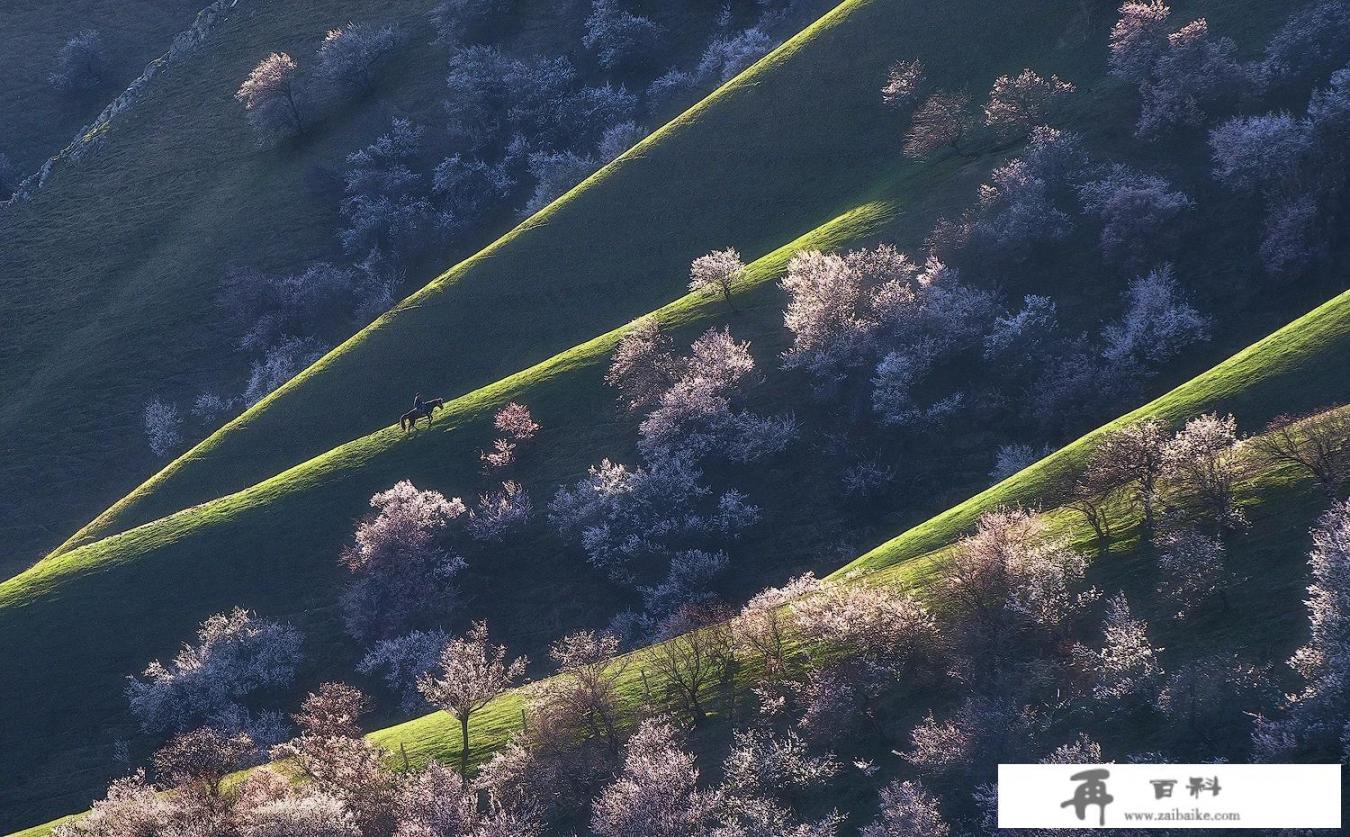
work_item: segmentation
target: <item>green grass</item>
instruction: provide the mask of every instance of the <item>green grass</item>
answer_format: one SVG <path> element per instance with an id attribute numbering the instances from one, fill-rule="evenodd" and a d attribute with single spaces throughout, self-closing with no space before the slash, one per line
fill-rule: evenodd
<path id="1" fill-rule="evenodd" d="M 1285 465 L 1273 467 L 1258 464 L 1237 486 L 1238 498 L 1251 522 L 1250 530 L 1229 537 L 1227 564 L 1235 580 L 1227 592 L 1227 608 L 1205 607 L 1183 625 L 1169 620 L 1169 609 L 1152 595 L 1155 578 L 1151 555 L 1137 543 L 1137 515 L 1121 502 L 1110 509 L 1115 538 L 1109 552 L 1093 561 L 1088 581 L 1109 594 L 1122 590 L 1129 596 L 1136 616 L 1150 620 L 1152 641 L 1166 650 L 1164 664 L 1171 667 L 1198 656 L 1234 650 L 1249 661 L 1278 665 L 1306 638 L 1306 618 L 1302 605 L 1306 584 L 1307 532 L 1327 502 L 1307 472 Z M 951 517 L 979 513 L 1012 503 L 1041 507 L 1051 536 L 1064 537 L 1085 551 L 1095 549 L 1094 538 L 1077 513 L 1054 505 L 1063 469 L 1099 434 L 1123 422 L 1153 415 L 1178 420 L 1202 410 L 1237 408 L 1242 416 L 1264 412 L 1263 398 L 1279 393 L 1258 382 L 1251 393 L 1226 385 L 1239 370 L 1258 371 L 1253 380 L 1288 378 L 1284 383 L 1342 399 L 1349 393 L 1319 371 L 1304 375 L 1295 361 L 1310 361 L 1315 371 L 1321 358 L 1300 345 L 1296 333 L 1312 333 L 1339 345 L 1339 359 L 1346 357 L 1344 320 L 1339 328 L 1328 322 L 1323 308 L 1164 397 L 1094 433 L 1005 482 L 1024 487 L 1017 497 L 990 490 L 914 529 L 834 573 L 827 581 L 839 584 L 884 584 L 902 587 L 938 606 L 934 581 L 939 578 L 950 548 L 969 527 L 952 525 Z M 458 722 L 441 711 L 371 733 L 371 739 L 389 751 L 392 763 L 419 768 L 432 758 L 448 764 L 459 756 Z M 472 717 L 470 763 L 480 765 L 520 729 L 528 686 L 508 692 Z M 650 662 L 651 649 L 641 649 L 623 656 L 617 691 L 629 716 L 665 693 L 662 679 Z M 1169 745 L 1159 731 L 1134 724 L 1120 730 L 1109 724 L 1095 735 L 1120 753 Z M 725 738 L 729 712 L 724 700 L 713 697 L 712 721 L 701 737 Z M 838 791 L 863 805 L 870 790 L 846 787 Z M 25 837 L 47 834 L 62 819 L 20 832 Z M 1095 642 L 1095 625 L 1085 619 L 1086 642 Z M 1350 306 L 1350 299 L 1342 298 L 1338 307 Z"/>
<path id="2" fill-rule="evenodd" d="M 237 395 L 248 378 L 248 358 L 233 350 L 235 335 L 214 302 L 226 268 L 240 264 L 268 271 L 294 271 L 312 259 L 336 259 L 339 187 L 333 184 L 347 154 L 375 139 L 396 115 L 422 122 L 435 135 L 442 133 L 446 46 L 434 44 L 425 13 L 436 0 L 258 2 L 239 0 L 200 51 L 156 79 L 143 100 L 106 130 L 100 150 L 76 164 L 61 166 L 33 201 L 0 214 L 0 361 L 0 482 L 8 501 L 0 506 L 0 575 L 8 577 L 50 551 L 162 466 L 145 445 L 141 414 L 147 400 L 162 396 L 186 408 L 203 389 Z M 461 394 L 564 350 L 672 297 L 670 284 L 627 299 L 626 288 L 651 276 L 627 272 L 587 281 L 589 266 L 556 240 L 547 256 L 528 269 L 510 269 L 517 281 L 439 294 L 447 309 L 478 314 L 442 322 L 447 341 L 420 333 L 395 356 L 405 375 L 398 405 L 419 388 Z M 326 30 L 349 20 L 402 24 L 412 37 L 371 97 L 325 117 L 302 142 L 273 151 L 257 151 L 232 92 L 255 62 L 272 50 L 289 51 L 306 67 Z M 319 443 L 288 452 L 265 441 L 272 460 L 242 481 L 227 481 L 192 492 L 188 504 L 233 491 L 383 425 L 392 404 L 373 393 L 354 414 L 348 397 L 332 402 L 332 424 L 304 416 Z M 0 45 L 11 51 L 82 24 L 77 16 L 88 7 L 92 18 L 139 20 L 153 13 L 142 3 L 71 3 L 71 15 L 52 15 L 48 4 L 7 3 Z M 522 0 L 503 40 L 507 48 L 529 54 L 579 54 L 581 31 L 567 4 Z M 672 35 L 672 61 L 694 62 L 719 3 L 713 0 L 651 5 Z M 511 222 L 506 216 L 480 235 L 438 252 L 407 285 L 412 291 L 504 231 Z M 643 218 L 650 246 L 674 216 L 655 212 Z M 336 325 L 323 337 L 335 343 L 351 335 L 354 325 Z M 683 176 L 693 197 L 715 180 Z M 38 104 L 42 97 L 23 85 L 12 92 Z M 185 0 L 185 21 L 168 24 L 175 33 L 191 19 L 193 3 Z M 516 318 L 538 321 L 534 331 L 513 327 Z M 761 242 L 768 242 L 768 220 L 761 220 Z M 716 220 L 733 227 L 730 208 Z M 161 23 L 177 16 L 158 7 Z M 8 85 L 0 105 L 10 107 Z"/>
<path id="3" fill-rule="evenodd" d="M 68 144 L 77 131 L 90 122 L 106 104 L 142 72 L 146 64 L 163 53 L 178 32 L 188 27 L 205 0 L 79 0 L 62 4 L 60 14 L 53 14 L 51 4 L 40 0 L 12 0 L 4 5 L 4 26 L 0 28 L 0 66 L 5 66 L 6 82 L 0 89 L 0 124 L 5 125 L 0 141 L 0 151 L 9 157 L 22 178 L 34 172 L 47 159 Z M 46 81 L 60 49 L 71 36 L 88 27 L 100 31 L 110 66 L 107 83 L 97 90 L 73 95 L 62 94 Z"/>
<path id="4" fill-rule="evenodd" d="M 913 248 L 936 216 L 959 211 L 998 155 L 907 163 L 894 154 L 900 120 L 878 106 L 876 87 L 891 59 L 917 53 L 944 84 L 980 90 L 997 74 L 1029 65 L 1073 78 L 1086 90 L 1068 119 L 1103 154 L 1128 155 L 1133 145 L 1117 128 L 1131 105 L 1101 79 L 1106 19 L 1054 14 L 1041 4 L 924 4 L 876 0 L 848 3 L 507 237 L 462 263 L 110 509 L 56 555 L 0 587 L 0 685 L 8 695 L 42 695 L 10 704 L 0 739 L 0 826 L 82 806 L 106 780 L 113 739 L 134 733 L 119 691 L 123 678 L 152 658 L 169 656 L 202 617 L 238 604 L 296 622 L 308 636 L 305 683 L 347 675 L 356 652 L 339 627 L 332 596 L 342 579 L 335 558 L 372 493 L 402 478 L 466 497 L 481 486 L 476 451 L 490 443 L 490 409 L 511 397 L 525 398 L 545 427 L 517 474 L 542 505 L 551 490 L 606 454 L 630 458 L 630 427 L 613 419 L 612 397 L 599 382 L 617 326 L 682 294 L 688 258 L 730 243 L 759 260 L 731 318 L 712 301 L 681 300 L 660 310 L 680 340 L 727 319 L 768 367 L 783 344 L 782 299 L 769 280 L 798 245 L 829 247 L 885 236 Z M 59 498 L 64 513 L 90 504 L 80 476 L 135 460 L 111 423 L 135 424 L 145 383 L 164 373 L 182 325 L 196 323 L 217 275 L 173 272 L 173 266 L 196 265 L 205 220 L 218 221 L 225 252 L 271 252 L 313 238 L 312 219 L 297 217 L 298 165 L 243 149 L 239 126 L 201 105 L 202 124 L 187 135 L 209 147 L 235 142 L 235 155 L 176 246 L 150 248 L 161 273 L 98 291 L 115 298 L 104 315 L 51 349 L 77 296 L 33 303 L 29 352 L 42 358 L 0 416 L 26 420 L 54 381 L 118 390 L 117 397 L 53 438 L 16 430 L 32 458 L 7 463 L 7 479 L 24 470 L 62 472 L 6 513 L 36 520 Z M 972 493 L 988 468 L 990 436 L 960 439 L 916 464 L 943 472 L 946 484 L 888 509 L 849 510 L 823 503 L 811 517 L 800 513 L 794 485 L 828 495 L 830 475 L 790 462 L 761 467 L 745 486 L 765 509 L 765 524 L 738 545 L 733 596 L 808 567 L 826 570 L 838 564 L 831 536 L 873 544 Z M 471 559 L 466 613 L 486 618 L 512 647 L 535 650 L 564 630 L 605 620 L 623 595 L 548 537 L 535 536 Z M 1168 374 L 1174 381 L 1213 362 L 1322 293 L 1318 284 L 1273 293 L 1249 289 L 1224 205 L 1206 216 L 1216 227 L 1187 273 L 1207 302 L 1223 301 L 1216 343 Z M 1092 274 L 1084 258 L 1030 291 L 1053 293 L 1067 312 L 1099 309 L 1123 279 Z M 406 438 L 387 426 L 413 390 L 457 397 L 432 432 Z M 1264 31 L 1273 15 L 1263 4 L 1192 4 L 1234 34 Z M 314 23 L 288 11 L 239 24 L 235 44 L 287 31 L 301 44 Z M 1340 304 L 1316 319 L 1328 333 L 1300 350 L 1307 362 L 1341 348 L 1343 317 Z M 90 196 L 109 216 L 123 192 L 104 169 L 89 172 Z M 155 195 L 154 211 L 173 216 L 174 201 Z M 216 173 L 182 172 L 182 185 Z M 165 143 L 182 141 L 165 125 Z"/>
<path id="5" fill-rule="evenodd" d="M 254 589 L 245 604 L 265 612 L 295 613 L 312 638 L 320 628 L 335 634 L 331 610 L 293 599 L 302 590 L 331 584 L 332 560 L 324 566 L 276 565 L 273 555 L 285 554 L 289 538 L 306 537 L 307 531 L 288 536 L 285 521 L 269 521 L 269 508 L 296 493 L 319 505 L 330 502 L 355 475 L 371 479 L 377 462 L 471 428 L 474 413 L 481 419 L 526 381 L 564 381 L 568 365 L 602 361 L 615 336 L 609 335 L 452 406 L 436 433 L 405 441 L 395 429 L 381 432 L 239 494 L 192 509 L 44 563 L 0 587 L 0 629 L 18 641 L 4 650 L 0 663 L 26 681 L 13 684 L 24 693 L 53 695 L 39 705 L 16 707 L 13 715 L 24 729 L 51 724 L 49 735 L 6 742 L 11 752 L 28 752 L 35 760 L 55 753 L 63 740 L 90 742 L 126 725 L 115 685 L 136 662 L 134 648 L 172 649 L 168 637 L 185 636 L 197 614 L 238 602 L 242 587 Z M 1347 392 L 1340 369 L 1350 352 L 1350 293 L 1346 293 L 1144 408 L 1138 413 L 1179 418 L 1212 409 L 1234 410 L 1249 427 L 1279 412 L 1345 400 Z M 1089 436 L 984 493 L 881 546 L 834 575 L 851 579 L 863 574 L 920 588 L 940 566 L 941 550 L 955 541 L 982 511 L 1007 503 L 1052 503 L 1065 469 L 1087 447 Z M 413 760 L 447 753 L 445 718 L 430 715 L 381 734 L 381 742 L 402 743 Z M 479 759 L 509 734 L 517 708 L 505 703 L 482 715 Z M 166 600 L 146 601 L 131 621 L 117 604 L 146 584 L 155 584 Z M 713 303 L 687 298 L 664 311 L 671 325 Z M 762 281 L 799 241 L 758 263 L 750 281 Z M 517 647 L 527 610 L 519 610 L 515 621 L 499 621 Z M 181 596 L 188 590 L 207 591 L 208 602 L 195 592 L 192 606 L 206 609 L 184 614 Z M 822 232 L 840 234 L 849 225 L 875 219 L 852 217 Z M 259 583 L 278 570 L 287 576 L 285 585 Z M 565 598 L 576 592 L 553 586 L 548 593 Z M 498 567 L 497 580 L 510 577 L 511 567 Z M 314 505 L 290 506 L 302 517 Z M 59 655 L 64 667 L 42 666 Z M 25 775 L 38 766 L 24 760 Z M 538 607 L 530 601 L 506 606 Z M 48 644 L 59 638 L 60 652 Z"/>

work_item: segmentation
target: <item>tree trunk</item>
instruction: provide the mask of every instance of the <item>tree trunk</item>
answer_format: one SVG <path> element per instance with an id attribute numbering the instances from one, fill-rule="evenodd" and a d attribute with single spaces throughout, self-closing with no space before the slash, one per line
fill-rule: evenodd
<path id="1" fill-rule="evenodd" d="M 465 712 L 460 719 L 462 744 L 461 753 L 461 774 L 467 778 L 467 770 L 469 754 L 469 713 Z"/>

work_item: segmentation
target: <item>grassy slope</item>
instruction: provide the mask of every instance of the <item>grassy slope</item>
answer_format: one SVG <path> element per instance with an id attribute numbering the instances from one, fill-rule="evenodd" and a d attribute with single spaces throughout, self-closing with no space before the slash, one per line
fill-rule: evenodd
<path id="1" fill-rule="evenodd" d="M 440 130 L 447 48 L 434 44 L 425 13 L 435 1 L 292 0 L 282 3 L 239 0 L 202 48 L 151 83 L 148 96 L 107 130 L 100 151 L 74 165 L 62 165 L 33 201 L 0 215 L 0 393 L 0 492 L 0 575 L 8 577 L 47 552 L 162 466 L 146 447 L 140 416 L 145 402 L 160 395 L 186 406 L 202 389 L 238 394 L 247 378 L 248 361 L 231 349 L 236 336 L 223 322 L 214 298 L 225 270 L 236 263 L 276 271 L 292 270 L 312 259 L 336 259 L 337 192 L 332 182 L 346 155 L 386 130 L 391 116 L 406 116 Z M 258 59 L 272 50 L 288 50 L 305 66 L 326 29 L 350 20 L 401 23 L 412 38 L 393 61 L 374 95 L 324 118 L 302 143 L 270 152 L 257 151 L 232 92 Z M 579 318 L 578 329 L 531 358 L 521 353 L 517 331 L 503 327 L 510 317 L 532 318 L 562 294 L 523 294 L 516 287 L 456 299 L 502 315 L 469 334 L 465 343 L 500 362 L 490 373 L 451 387 L 440 378 L 427 382 L 462 392 L 552 354 L 619 323 Z M 554 54 L 582 49 L 573 6 L 545 0 L 519 0 L 504 44 L 523 53 Z M 717 8 L 716 0 L 695 0 L 658 11 L 670 30 L 704 33 Z M 504 225 L 439 253 L 433 264 L 452 264 L 505 229 Z M 0 13 L 2 43 L 40 29 L 28 10 L 9 28 L 9 3 Z M 686 38 L 672 38 L 674 52 L 687 64 L 701 47 Z M 331 446 L 296 455 L 278 452 L 280 463 L 258 479 Z M 329 438 L 336 444 L 374 428 L 369 423 Z M 621 286 L 610 285 L 604 295 L 622 299 Z M 124 13 L 135 18 L 144 4 L 132 3 Z M 430 278 L 431 270 L 410 280 L 413 288 Z M 348 330 L 325 336 L 335 342 L 350 335 Z"/>
<path id="2" fill-rule="evenodd" d="M 1075 513 L 1053 507 L 1062 479 L 1101 433 L 1118 424 L 1151 415 L 1176 420 L 1208 410 L 1232 410 L 1251 428 L 1275 413 L 1346 401 L 1350 388 L 1339 371 L 1350 354 L 1350 293 L 1346 293 L 1155 401 L 1087 435 L 1008 480 L 906 532 L 835 572 L 830 579 L 840 583 L 897 583 L 927 596 L 947 550 L 970 526 L 980 513 L 1010 503 L 1045 507 L 1052 528 L 1087 549 L 1091 537 Z M 1250 659 L 1279 662 L 1302 640 L 1305 627 L 1302 609 L 1307 531 L 1324 503 L 1306 474 L 1286 467 L 1260 470 L 1241 484 L 1239 494 L 1253 525 L 1250 533 L 1230 543 L 1228 563 L 1239 580 L 1229 594 L 1231 610 L 1244 614 L 1238 621 L 1223 613 L 1202 613 L 1186 623 L 1184 631 L 1167 621 L 1162 607 L 1151 601 L 1152 570 L 1148 556 L 1136 548 L 1126 520 L 1116 519 L 1117 542 L 1108 556 L 1094 564 L 1088 580 L 1109 592 L 1124 588 L 1139 615 L 1152 621 L 1154 642 L 1172 651 L 1167 663 L 1222 649 L 1240 650 Z M 435 713 L 373 733 L 374 740 L 418 765 L 431 758 L 450 759 L 458 752 L 458 727 L 445 713 Z M 500 698 L 475 717 L 472 732 L 474 761 L 485 759 L 518 728 L 523 696 L 516 690 Z M 633 653 L 621 681 L 621 692 L 634 708 L 642 698 L 645 650 Z M 1118 746 L 1139 750 L 1152 746 L 1133 730 Z M 20 833 L 26 837 L 47 834 L 52 823 Z M 867 796 L 854 788 L 849 795 Z"/>
<path id="3" fill-rule="evenodd" d="M 431 431 L 407 437 L 393 426 L 341 447 L 253 487 L 47 560 L 0 586 L 0 632 L 10 640 L 0 651 L 0 665 L 9 694 L 49 694 L 51 700 L 7 704 L 0 808 L 20 821 L 28 808 L 72 807 L 104 780 L 114 738 L 134 736 L 120 691 L 123 678 L 154 656 L 167 656 L 204 616 L 236 603 L 291 620 L 307 634 L 307 680 L 345 676 L 357 652 L 344 638 L 331 601 L 340 576 L 334 557 L 369 494 L 407 476 L 424 485 L 473 486 L 477 469 L 476 450 L 489 440 L 486 426 L 495 407 L 524 391 L 544 428 L 536 445 L 542 456 L 519 476 L 528 486 L 557 484 L 586 466 L 588 454 L 614 431 L 608 422 L 595 423 L 596 404 L 577 409 L 578 392 L 593 403 L 595 392 L 608 400 L 598 382 L 619 332 L 612 332 L 449 404 Z M 612 609 L 612 591 L 579 561 L 548 560 L 526 548 L 492 556 L 490 564 L 475 564 L 468 607 L 507 629 L 502 635 L 516 645 L 540 646 L 566 625 L 587 624 Z M 876 224 L 876 211 L 864 208 L 755 264 L 754 278 L 764 286 L 799 245 L 828 246 L 857 237 Z M 688 297 L 662 310 L 664 322 L 694 328 L 717 313 L 716 303 Z M 503 597 L 500 587 L 511 577 L 529 577 Z M 63 774 L 58 780 L 51 772 L 59 760 Z"/>
<path id="4" fill-rule="evenodd" d="M 1101 72 L 1099 54 L 1063 40 L 1067 18 L 1033 3 L 981 4 L 850 1 L 672 124 L 630 155 L 480 254 L 457 266 L 277 393 L 186 455 L 67 542 L 69 548 L 240 488 L 387 423 L 415 390 L 453 396 L 476 388 L 662 304 L 680 293 L 690 258 L 728 244 L 748 253 L 762 253 L 838 213 L 900 168 L 914 192 L 969 200 L 974 185 L 961 181 L 943 182 L 948 171 L 896 160 L 896 117 L 877 104 L 877 84 L 895 55 L 922 54 L 931 74 L 952 86 L 983 89 L 996 74 L 1026 63 L 1055 63 L 1060 71 L 1082 78 Z M 931 49 L 934 31 L 955 48 Z M 1015 27 L 1018 40 L 1002 36 Z"/>
<path id="5" fill-rule="evenodd" d="M 123 675 L 164 654 L 206 614 L 237 603 L 297 621 L 311 635 L 311 674 L 341 672 L 353 650 L 338 638 L 331 606 L 335 553 L 368 494 L 404 476 L 452 492 L 473 484 L 477 449 L 489 440 L 482 423 L 492 405 L 521 390 L 547 426 L 526 484 L 545 488 L 573 475 L 613 444 L 608 397 L 597 383 L 609 343 L 602 340 L 461 400 L 439 432 L 405 442 L 386 431 L 333 451 L 254 488 L 70 553 L 0 587 L 0 628 L 16 637 L 3 666 L 16 674 L 11 693 L 49 695 L 42 705 L 16 708 L 17 730 L 60 730 L 59 736 L 12 736 L 0 784 L 14 789 L 0 804 L 59 806 L 62 793 L 73 797 L 102 780 L 114 736 L 131 733 L 116 689 Z M 807 44 L 796 44 L 689 116 L 689 123 L 664 132 L 538 220 L 462 267 L 409 305 L 429 304 L 491 264 L 515 260 L 518 249 L 530 248 L 577 203 L 624 198 L 657 150 L 697 139 L 702 120 L 737 124 L 758 119 L 722 113 L 732 104 L 757 110 L 779 107 L 767 91 L 777 86 L 781 95 L 802 93 L 789 83 L 810 73 L 788 71 L 793 63 L 829 65 L 829 50 L 860 50 L 858 31 L 901 13 L 901 5 L 875 4 L 817 26 Z M 474 611 L 505 627 L 513 644 L 545 641 L 563 627 L 612 612 L 612 593 L 575 565 L 543 554 L 501 556 L 498 565 L 477 570 Z M 989 161 L 898 164 L 888 149 L 849 200 L 827 208 L 832 212 L 874 195 L 886 198 L 882 212 L 896 215 L 888 231 L 907 230 L 911 243 L 927 226 L 925 219 L 967 199 Z M 972 74 L 971 86 L 982 86 L 1000 68 L 1042 62 L 1082 79 L 1098 69 L 1098 55 L 1060 37 L 1059 20 L 1034 39 L 1016 43 L 1012 57 L 997 57 Z M 765 528 L 781 528 L 778 539 L 749 543 L 760 567 L 773 560 L 798 569 L 811 553 L 817 567 L 832 561 L 818 542 L 795 538 L 822 528 L 848 532 L 858 521 L 839 517 L 803 522 L 787 505 Z M 781 341 L 777 295 L 762 283 L 753 288 L 734 327 L 738 336 Z M 866 212 L 823 231 L 821 245 L 856 239 L 876 229 Z M 933 497 L 898 516 L 890 531 L 924 517 L 957 498 Z M 913 47 L 904 40 L 867 51 L 878 66 Z M 715 306 L 685 306 L 670 311 L 678 320 L 716 317 Z M 58 763 L 70 781 L 42 786 Z M 342 384 L 321 367 L 305 375 L 324 378 L 330 390 Z M 1078 126 L 1088 127 L 1103 115 L 1090 110 L 1077 115 Z M 530 579 L 502 597 L 500 585 L 508 578 Z M 782 252 L 761 265 L 760 280 L 785 257 Z M 258 412 L 271 415 L 288 403 L 278 397 Z M 682 285 L 682 258 L 665 286 Z M 594 224 L 578 224 L 583 240 L 597 235 Z M 762 94 L 750 103 L 738 100 L 751 87 Z M 150 490 L 178 490 L 170 478 Z M 896 37 L 918 39 L 922 32 L 907 30 Z M 761 584 L 763 574 L 746 579 L 746 586 Z M 61 749 L 83 741 L 82 753 Z M 834 102 L 805 96 L 824 108 Z M 551 251 L 529 249 L 537 260 Z M 412 313 L 389 318 L 406 322 Z"/>
<path id="6" fill-rule="evenodd" d="M 379 130 L 383 111 L 428 112 L 436 105 L 416 84 L 390 85 L 387 104 L 348 111 L 326 124 L 304 148 L 268 154 L 256 150 L 230 92 L 261 54 L 283 48 L 307 59 L 324 28 L 370 12 L 357 0 L 263 4 L 242 0 L 206 43 L 184 62 L 158 77 L 143 100 L 112 123 L 100 152 L 76 164 L 61 165 L 33 200 L 0 215 L 0 313 L 8 326 L 0 335 L 0 446 L 0 484 L 12 500 L 0 508 L 1 570 L 11 574 L 56 545 L 76 526 L 129 490 L 156 466 L 141 433 L 141 408 L 155 394 L 193 391 L 241 373 L 213 300 L 224 269 L 235 262 L 277 269 L 330 250 L 337 207 L 330 198 L 316 211 L 305 177 L 315 163 L 331 164 Z M 413 67 L 437 68 L 421 75 L 428 88 L 439 83 L 442 52 L 427 46 L 425 35 L 411 47 L 396 78 L 414 80 Z M 418 23 L 431 0 L 400 0 L 379 11 L 382 18 Z M 52 422 L 52 405 L 63 405 L 62 419 Z"/>
<path id="7" fill-rule="evenodd" d="M 0 151 L 10 158 L 21 177 L 26 177 L 70 141 L 76 132 L 94 118 L 106 103 L 142 72 L 146 64 L 163 53 L 176 33 L 186 28 L 207 0 L 77 0 L 61 4 L 61 14 L 52 14 L 52 4 L 43 0 L 9 0 L 0 11 L 0 66 L 4 66 L 6 82 L 0 89 L 0 125 L 5 126 L 0 139 Z M 59 50 L 71 36 L 88 27 L 100 31 L 110 64 L 108 83 L 97 90 L 71 96 L 56 91 L 47 81 Z"/>
<path id="8" fill-rule="evenodd" d="M 970 530 L 980 513 L 1015 503 L 1046 509 L 1051 533 L 1062 533 L 1083 548 L 1090 548 L 1091 535 L 1077 514 L 1055 506 L 1065 473 L 1072 472 L 1100 435 L 1121 424 L 1151 416 L 1176 421 L 1207 411 L 1233 411 L 1249 430 L 1281 412 L 1313 409 L 1350 400 L 1350 384 L 1340 372 L 1350 355 L 1350 291 L 1167 394 L 1081 438 L 1016 475 L 874 549 L 828 576 L 835 583 L 894 583 L 928 596 L 949 547 Z M 1118 541 L 1110 555 L 1094 564 L 1088 580 L 1109 592 L 1124 588 L 1140 616 L 1152 620 L 1154 643 L 1186 655 L 1238 649 L 1251 659 L 1280 662 L 1304 639 L 1307 531 L 1326 504 L 1310 477 L 1300 470 L 1280 467 L 1262 469 L 1239 485 L 1239 498 L 1252 522 L 1251 536 L 1237 538 L 1229 548 L 1228 564 L 1239 580 L 1230 594 L 1230 606 L 1242 619 L 1206 612 L 1183 627 L 1167 624 L 1165 606 L 1151 602 L 1152 571 L 1146 555 L 1141 555 L 1119 510 L 1114 515 Z M 436 713 L 374 733 L 373 740 L 419 764 L 431 758 L 449 760 L 458 750 L 458 726 L 446 713 Z M 489 706 L 473 727 L 474 757 L 481 761 L 518 729 L 521 695 L 511 692 Z M 637 651 L 623 681 L 623 691 L 635 706 L 642 692 L 640 672 L 645 651 Z M 1150 742 L 1135 740 L 1128 745 L 1137 750 L 1147 749 Z"/>

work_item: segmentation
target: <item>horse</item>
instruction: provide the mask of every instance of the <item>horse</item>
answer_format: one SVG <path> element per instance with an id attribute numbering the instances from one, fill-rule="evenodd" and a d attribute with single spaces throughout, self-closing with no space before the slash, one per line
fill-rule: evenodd
<path id="1" fill-rule="evenodd" d="M 415 429 L 417 421 L 421 419 L 426 419 L 429 427 L 432 422 L 432 416 L 435 411 L 444 407 L 444 398 L 435 398 L 426 400 L 422 409 L 413 409 L 402 415 L 400 419 L 400 427 L 405 433 L 412 429 Z"/>

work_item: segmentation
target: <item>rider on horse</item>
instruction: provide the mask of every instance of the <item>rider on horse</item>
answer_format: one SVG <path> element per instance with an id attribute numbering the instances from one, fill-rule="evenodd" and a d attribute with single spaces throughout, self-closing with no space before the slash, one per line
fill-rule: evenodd
<path id="1" fill-rule="evenodd" d="M 427 411 L 427 406 L 420 392 L 415 395 L 413 407 L 414 411 L 425 415 Z"/>

